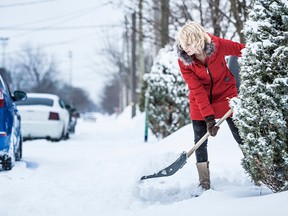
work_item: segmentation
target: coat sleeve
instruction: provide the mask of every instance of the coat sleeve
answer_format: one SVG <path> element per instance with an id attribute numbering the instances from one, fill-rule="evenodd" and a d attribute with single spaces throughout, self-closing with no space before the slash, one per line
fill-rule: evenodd
<path id="1" fill-rule="evenodd" d="M 245 46 L 244 44 L 240 43 L 225 39 L 221 38 L 218 38 L 219 42 L 219 50 L 220 48 L 224 55 L 228 56 L 229 55 L 234 56 L 241 57 L 241 50 L 246 47 Z"/>
<path id="2" fill-rule="evenodd" d="M 214 112 L 209 100 L 209 97 L 202 84 L 199 80 L 199 79 L 191 69 L 190 67 L 185 66 L 181 60 L 178 60 L 179 67 L 183 77 L 187 84 L 190 91 L 190 97 L 192 96 L 197 104 L 199 109 L 202 116 L 203 117 L 211 115 L 214 115 Z"/>

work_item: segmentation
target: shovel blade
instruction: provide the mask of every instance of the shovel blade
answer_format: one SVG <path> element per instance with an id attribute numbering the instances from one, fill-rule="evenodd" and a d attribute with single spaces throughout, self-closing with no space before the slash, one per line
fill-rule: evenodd
<path id="1" fill-rule="evenodd" d="M 143 180 L 152 178 L 165 177 L 170 176 L 174 174 L 186 164 L 187 160 L 188 157 L 186 152 L 183 152 L 175 162 L 174 162 L 166 168 L 165 168 L 161 170 L 157 173 L 151 174 L 153 175 L 142 176 L 140 180 Z"/>

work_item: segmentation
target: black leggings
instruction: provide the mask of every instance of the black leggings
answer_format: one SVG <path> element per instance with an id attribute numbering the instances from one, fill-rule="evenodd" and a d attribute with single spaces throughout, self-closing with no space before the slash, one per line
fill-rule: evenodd
<path id="1" fill-rule="evenodd" d="M 205 134 L 206 134 L 207 130 L 206 122 L 203 120 L 192 120 L 192 122 L 194 133 L 194 140 L 196 144 Z M 196 151 L 196 159 L 197 163 L 201 162 L 205 162 L 208 161 L 208 155 L 207 148 L 208 138 Z M 238 130 L 233 121 L 231 117 L 230 117 L 226 119 L 226 120 L 236 142 L 240 145 L 242 144 L 242 139 L 240 138 Z"/>

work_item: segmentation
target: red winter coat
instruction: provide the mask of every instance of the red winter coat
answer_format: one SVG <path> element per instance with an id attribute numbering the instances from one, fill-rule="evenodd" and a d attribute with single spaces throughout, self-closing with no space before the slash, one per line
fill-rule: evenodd
<path id="1" fill-rule="evenodd" d="M 205 50 L 208 57 L 205 59 L 207 66 L 204 65 L 193 56 L 188 56 L 182 49 L 178 50 L 179 57 L 178 61 L 181 72 L 188 86 L 190 93 L 189 92 L 190 108 L 190 116 L 192 120 L 203 120 L 205 116 L 213 115 L 217 118 L 221 118 L 230 108 L 228 99 L 237 96 L 238 92 L 237 91 L 235 78 L 227 67 L 226 62 L 224 57 L 229 55 L 236 56 L 241 56 L 241 50 L 246 46 L 242 44 L 210 35 L 212 40 L 211 44 L 206 45 Z"/>

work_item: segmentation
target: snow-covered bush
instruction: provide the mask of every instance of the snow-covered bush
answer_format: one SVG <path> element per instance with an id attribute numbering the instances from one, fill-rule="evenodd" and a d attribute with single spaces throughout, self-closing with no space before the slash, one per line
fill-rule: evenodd
<path id="1" fill-rule="evenodd" d="M 288 68 L 288 4 L 287 0 L 255 0 L 255 2 L 245 26 L 244 31 L 246 38 L 246 48 L 243 52 L 243 56 L 241 62 L 241 84 L 239 97 L 241 103 L 234 118 L 239 129 L 244 142 L 241 147 L 244 153 L 243 166 L 248 173 L 256 183 L 263 183 L 275 192 L 288 190 L 288 103 L 288 78 L 287 74 Z"/>
<path id="2" fill-rule="evenodd" d="M 149 126 L 154 134 L 159 138 L 163 138 L 174 132 L 183 126 L 191 122 L 189 115 L 189 102 L 187 97 L 188 91 L 187 85 L 181 75 L 177 61 L 177 54 L 173 47 L 167 46 L 160 50 L 154 62 L 150 72 L 144 76 L 145 86 L 146 84 L 149 99 L 148 108 L 148 112 Z"/>

